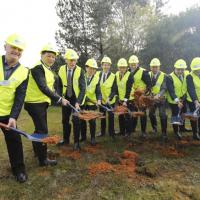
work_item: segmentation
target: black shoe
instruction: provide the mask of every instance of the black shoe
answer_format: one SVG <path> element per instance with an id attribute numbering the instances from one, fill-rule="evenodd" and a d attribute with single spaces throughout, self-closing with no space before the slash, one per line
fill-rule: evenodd
<path id="1" fill-rule="evenodd" d="M 101 133 L 101 131 L 97 136 L 97 137 L 101 137 L 105 136 L 105 133 Z"/>
<path id="2" fill-rule="evenodd" d="M 53 166 L 57 165 L 57 160 L 53 160 L 47 159 L 45 160 L 39 163 L 41 164 L 38 164 L 42 167 L 47 166 Z"/>
<path id="3" fill-rule="evenodd" d="M 95 138 L 92 138 L 90 143 L 93 147 L 94 146 L 97 144 Z"/>
<path id="4" fill-rule="evenodd" d="M 200 136 L 199 133 L 195 133 L 194 135 L 193 133 L 193 139 L 196 140 L 200 140 Z"/>
<path id="5" fill-rule="evenodd" d="M 76 151 L 80 151 L 81 149 L 81 148 L 78 142 L 76 143 L 74 143 L 73 150 Z"/>
<path id="6" fill-rule="evenodd" d="M 181 140 L 182 138 L 182 136 L 180 132 L 176 132 L 175 135 L 177 140 Z"/>
<path id="7" fill-rule="evenodd" d="M 22 172 L 15 175 L 15 177 L 17 182 L 22 183 L 26 182 L 28 178 L 26 174 Z"/>
<path id="8" fill-rule="evenodd" d="M 63 141 L 65 140 L 61 141 L 56 145 L 59 146 L 65 146 L 66 144 L 66 147 L 69 143 L 69 141 Z"/>

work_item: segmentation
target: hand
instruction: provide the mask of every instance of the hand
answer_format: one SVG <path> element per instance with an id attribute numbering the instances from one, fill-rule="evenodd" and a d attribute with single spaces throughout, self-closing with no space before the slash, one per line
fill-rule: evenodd
<path id="1" fill-rule="evenodd" d="M 122 105 L 127 107 L 127 103 L 124 101 Z"/>
<path id="2" fill-rule="evenodd" d="M 76 102 L 75 107 L 77 110 L 80 110 L 80 105 L 81 104 L 77 103 Z"/>
<path id="3" fill-rule="evenodd" d="M 159 100 L 160 99 L 160 95 L 158 94 L 154 96 L 154 100 Z"/>
<path id="4" fill-rule="evenodd" d="M 66 105 L 70 103 L 70 102 L 64 98 L 62 98 L 61 102 L 63 106 L 68 106 Z"/>
<path id="5" fill-rule="evenodd" d="M 200 104 L 198 100 L 195 100 L 195 103 L 194 101 L 196 109 L 199 108 L 200 108 Z"/>
<path id="6" fill-rule="evenodd" d="M 16 128 L 16 119 L 12 118 L 9 118 L 8 125 L 7 123 L 8 128 L 13 127 L 11 128 Z"/>
<path id="7" fill-rule="evenodd" d="M 180 109 L 183 108 L 183 104 L 180 100 L 178 103 L 178 106 Z"/>
<path id="8" fill-rule="evenodd" d="M 100 105 L 101 105 L 101 100 L 98 100 L 97 102 L 97 106 Z"/>

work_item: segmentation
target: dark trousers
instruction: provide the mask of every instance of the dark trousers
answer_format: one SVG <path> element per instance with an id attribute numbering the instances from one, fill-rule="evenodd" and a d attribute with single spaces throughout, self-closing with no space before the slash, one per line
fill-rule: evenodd
<path id="1" fill-rule="evenodd" d="M 171 108 L 172 116 L 177 116 L 179 112 L 179 108 L 177 104 L 169 104 L 170 108 Z M 179 131 L 184 128 L 184 125 L 179 125 L 173 124 L 173 127 L 174 133 L 180 132 Z M 181 110 L 181 114 L 186 112 L 186 108 L 187 110 L 186 105 L 186 104 L 187 103 L 183 102 L 183 108 Z"/>
<path id="2" fill-rule="evenodd" d="M 5 130 L 7 129 L 2 128 L 2 132 L 3 131 L 6 143 L 9 157 L 10 162 L 12 171 L 14 175 L 15 175 L 22 172 L 24 173 L 25 171 L 24 158 L 23 153 L 23 149 L 22 145 L 21 136 L 18 134 L 10 130 Z M 0 117 L 0 122 L 7 124 L 8 123 L 8 119 L 1 119 Z"/>
<path id="3" fill-rule="evenodd" d="M 123 115 L 119 115 L 118 120 L 119 118 L 119 124 L 120 134 L 122 135 L 126 135 L 124 134 L 130 135 L 132 131 L 131 127 L 132 129 L 131 120 L 131 116 L 128 114 L 121 114 Z"/>
<path id="4" fill-rule="evenodd" d="M 108 128 L 109 134 L 110 136 L 114 136 L 114 114 L 112 112 L 108 112 L 103 108 L 99 107 L 101 108 L 99 109 L 101 113 L 102 112 L 104 117 L 105 115 L 106 117 L 106 113 L 108 113 Z M 105 135 L 106 131 L 106 118 L 102 118 L 101 121 L 101 134 L 104 135 Z M 109 106 L 112 108 L 115 106 L 113 105 Z M 103 105 L 106 106 L 108 105 Z"/>
<path id="5" fill-rule="evenodd" d="M 67 143 L 71 142 L 70 141 L 71 128 L 70 119 L 72 113 L 76 113 L 75 112 L 71 107 L 67 106 L 63 106 L 62 109 L 62 116 L 63 132 L 63 140 Z M 79 143 L 80 129 L 80 120 L 77 115 L 72 115 L 72 120 L 74 136 L 74 143 Z M 69 99 L 68 97 L 68 101 L 74 106 L 75 106 L 76 99 L 74 98 Z"/>
<path id="6" fill-rule="evenodd" d="M 24 107 L 25 109 L 31 117 L 33 121 L 35 128 L 34 133 L 44 134 L 48 134 L 47 117 L 47 113 L 48 105 L 50 105 L 46 102 L 42 103 L 25 103 Z M 32 142 L 34 152 L 36 156 L 37 156 L 40 163 L 45 162 L 43 161 L 47 159 L 47 145 L 39 142 Z"/>
<path id="7" fill-rule="evenodd" d="M 145 115 L 141 117 L 140 116 L 141 130 L 143 133 L 146 132 L 147 120 L 146 109 L 141 109 L 141 111 L 145 113 Z M 131 128 L 133 132 L 134 132 L 137 126 L 138 118 L 136 117 L 132 117 L 131 120 L 132 128 Z M 138 109 L 134 104 L 134 102 L 130 102 L 129 105 L 129 109 L 132 111 L 138 111 Z"/>
<path id="8" fill-rule="evenodd" d="M 200 133 L 200 119 L 199 117 L 197 121 L 190 120 L 191 125 L 193 134 L 194 136 L 196 133 Z M 188 102 L 187 100 L 188 107 L 189 105 L 190 112 L 194 112 L 196 109 L 194 102 Z"/>
<path id="9" fill-rule="evenodd" d="M 166 102 L 155 103 L 151 108 L 150 106 L 149 112 L 149 116 L 152 127 L 155 130 L 157 130 L 157 125 L 156 112 L 157 108 L 159 110 L 159 114 L 161 125 L 161 129 L 162 133 L 165 133 L 166 135 L 167 125 L 167 121 L 166 108 L 166 104 L 165 104 Z"/>
<path id="10" fill-rule="evenodd" d="M 96 120 L 94 119 L 90 120 L 89 119 L 89 124 L 91 139 L 94 138 L 95 138 L 96 126 Z M 86 140 L 87 126 L 87 125 L 86 121 L 82 120 L 81 121 L 81 139 Z M 85 110 L 95 110 L 97 109 L 96 105 L 86 105 L 85 108 Z"/>

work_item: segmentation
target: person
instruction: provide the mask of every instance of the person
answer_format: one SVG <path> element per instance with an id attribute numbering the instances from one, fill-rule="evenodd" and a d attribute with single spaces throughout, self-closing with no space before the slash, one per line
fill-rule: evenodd
<path id="1" fill-rule="evenodd" d="M 151 88 L 151 80 L 148 71 L 143 68 L 139 66 L 139 60 L 137 56 L 135 55 L 131 55 L 128 62 L 129 64 L 130 72 L 132 73 L 133 79 L 134 84 L 133 84 L 129 101 L 133 101 L 133 105 L 130 108 L 131 111 L 138 111 L 138 109 L 134 103 L 134 97 L 133 95 L 135 90 L 140 89 L 144 90 L 146 94 L 147 93 L 150 92 Z M 142 109 L 141 112 L 142 110 L 145 114 L 144 116 L 140 117 L 141 127 L 141 137 L 144 138 L 146 137 L 146 130 L 147 122 L 146 109 Z M 132 132 L 136 132 L 135 131 L 137 124 L 137 117 L 133 117 L 132 120 Z"/>
<path id="2" fill-rule="evenodd" d="M 111 59 L 107 56 L 104 56 L 101 61 L 101 66 L 102 70 L 99 74 L 100 80 L 100 88 L 102 96 L 102 105 L 107 107 L 111 109 L 113 109 L 115 104 L 116 99 L 115 97 L 117 88 L 115 74 L 110 71 L 110 70 L 112 63 Z M 113 112 L 107 112 L 108 111 L 100 106 L 100 112 L 102 112 L 104 116 L 106 116 L 106 112 L 108 115 L 108 128 L 109 136 L 113 138 L 114 139 L 115 138 L 114 121 L 114 116 Z M 101 119 L 101 130 L 98 136 L 99 137 L 105 136 L 106 132 L 106 127 L 107 123 L 106 121 L 106 117 Z"/>
<path id="3" fill-rule="evenodd" d="M 186 96 L 187 90 L 186 79 L 187 75 L 185 72 L 185 68 L 186 70 L 187 66 L 186 62 L 182 59 L 179 59 L 175 62 L 174 67 L 174 71 L 168 76 L 166 80 L 167 86 L 168 91 L 167 100 L 171 109 L 172 115 L 172 117 L 179 117 L 181 113 L 186 112 Z M 181 140 L 182 137 L 181 130 L 182 125 L 174 124 L 172 121 L 174 133 L 175 135 L 177 140 Z"/>
<path id="4" fill-rule="evenodd" d="M 117 64 L 118 70 L 116 74 L 117 93 L 119 98 L 119 100 L 122 105 L 127 107 L 128 106 L 127 101 L 129 100 L 131 89 L 133 84 L 133 80 L 131 74 L 128 70 L 128 64 L 125 58 L 120 58 Z M 119 116 L 119 121 L 120 135 L 126 136 L 130 136 L 131 132 L 131 119 L 129 114 L 122 114 L 120 115 Z"/>
<path id="5" fill-rule="evenodd" d="M 188 75 L 186 79 L 187 85 L 187 103 L 191 112 L 195 113 L 195 110 L 197 111 L 196 113 L 199 113 L 200 105 L 200 66 L 200 57 L 197 57 L 193 59 L 190 66 L 191 67 L 191 71 L 189 75 Z M 193 135 L 193 139 L 196 140 L 200 140 L 200 119 L 199 117 L 197 121 L 191 120 L 190 119 Z"/>
<path id="6" fill-rule="evenodd" d="M 82 105 L 84 104 L 85 98 L 86 87 L 85 74 L 82 68 L 77 65 L 76 64 L 79 57 L 77 53 L 72 49 L 67 49 L 65 54 L 66 64 L 66 65 L 61 66 L 58 73 L 59 77 L 59 82 L 60 88 L 62 91 L 62 95 L 69 101 L 72 106 L 74 106 L 77 111 L 80 110 Z M 63 139 L 64 140 L 60 141 L 59 146 L 68 145 L 70 142 L 71 125 L 69 120 L 72 112 L 74 113 L 75 112 L 71 107 L 67 106 L 68 107 L 62 107 L 62 113 L 63 135 Z M 77 115 L 73 115 L 72 118 L 74 137 L 74 145 L 73 149 L 78 152 L 80 149 L 79 139 L 80 135 L 80 120 Z"/>
<path id="7" fill-rule="evenodd" d="M 86 100 L 84 106 L 85 104 L 85 110 L 96 110 L 97 108 L 97 106 L 101 105 L 101 101 L 102 97 L 101 98 L 100 83 L 99 74 L 97 73 L 96 72 L 98 68 L 96 60 L 92 58 L 93 59 L 88 59 L 85 65 L 86 67 L 86 81 L 87 85 L 86 90 Z M 90 142 L 92 146 L 95 146 L 96 144 L 95 136 L 96 130 L 96 120 L 94 119 L 90 120 L 89 121 L 89 125 L 91 138 Z M 81 140 L 79 141 L 83 142 L 86 141 L 87 125 L 86 121 L 82 120 L 81 121 Z"/>
<path id="8" fill-rule="evenodd" d="M 54 90 L 54 86 L 55 78 L 51 68 L 55 61 L 57 53 L 56 49 L 54 48 L 52 44 L 48 43 L 49 44 L 44 45 L 41 51 L 41 60 L 37 62 L 31 70 L 29 77 L 28 85 L 26 95 L 24 108 L 32 118 L 35 128 L 34 133 L 43 134 L 48 134 L 47 115 L 47 111 L 48 107 L 51 103 L 51 100 L 55 100 L 57 103 L 61 103 L 63 105 L 67 105 L 68 101 L 57 94 Z M 57 164 L 57 160 L 51 160 L 47 158 L 47 145 L 39 142 L 32 142 L 35 155 L 38 159 L 39 163 L 39 166 L 49 166 L 47 165 L 53 166 Z"/>
<path id="9" fill-rule="evenodd" d="M 7 147 L 11 168 L 13 174 L 18 182 L 22 183 L 27 180 L 27 176 L 25 168 L 22 143 L 20 135 L 16 133 L 9 129 L 9 127 L 16 128 L 16 123 L 24 102 L 25 95 L 28 81 L 28 69 L 21 65 L 19 61 L 25 48 L 25 41 L 20 35 L 16 34 L 12 34 L 6 39 L 4 47 L 5 49 L 5 55 L 1 56 L 0 61 L 0 91 L 1 95 L 0 102 L 0 122 L 8 125 L 8 129 L 6 129 L 2 128 L 4 135 Z"/>
<path id="10" fill-rule="evenodd" d="M 158 101 L 155 104 L 149 108 L 149 116 L 152 127 L 155 134 L 157 133 L 157 128 L 156 111 L 158 108 L 159 112 L 160 119 L 161 125 L 161 141 L 166 142 L 167 138 L 167 124 L 166 105 L 166 93 L 167 89 L 166 84 L 166 76 L 160 69 L 161 64 L 159 59 L 157 58 L 153 58 L 150 63 L 150 67 L 151 71 L 149 73 L 151 80 L 152 86 L 151 91 L 154 96 L 154 99 Z"/>

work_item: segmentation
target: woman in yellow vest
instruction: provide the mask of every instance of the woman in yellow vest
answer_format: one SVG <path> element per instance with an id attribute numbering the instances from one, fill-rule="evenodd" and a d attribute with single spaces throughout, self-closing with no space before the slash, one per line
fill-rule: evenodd
<path id="1" fill-rule="evenodd" d="M 131 88 L 133 84 L 133 80 L 131 74 L 128 70 L 128 64 L 126 60 L 127 59 L 122 58 L 118 60 L 117 67 L 118 67 L 118 71 L 116 74 L 117 92 L 119 99 L 119 101 L 122 105 L 127 106 L 129 105 L 127 104 L 130 97 Z M 131 132 L 131 119 L 129 114 L 121 114 L 123 115 L 119 115 L 119 121 L 120 135 L 126 136 L 130 136 Z"/>
<path id="2" fill-rule="evenodd" d="M 110 108 L 113 108 L 115 103 L 115 98 L 117 86 L 116 85 L 116 81 L 115 74 L 110 71 L 110 70 L 112 63 L 110 58 L 106 56 L 105 55 L 101 61 L 101 66 L 102 70 L 99 74 L 100 80 L 100 86 L 102 97 L 102 104 Z M 114 127 L 114 115 L 112 112 L 108 112 L 103 108 L 100 107 L 100 112 L 102 112 L 105 117 L 107 112 L 108 114 L 108 130 L 109 136 L 110 136 L 114 139 L 115 134 Z M 105 136 L 106 130 L 106 118 L 102 118 L 101 121 L 101 132 L 96 136 L 100 137 Z"/>
<path id="3" fill-rule="evenodd" d="M 189 106 L 190 112 L 194 112 L 197 109 L 200 109 L 200 57 L 197 57 L 193 59 L 190 66 L 192 71 L 191 72 L 187 77 L 187 92 L 188 90 L 187 97 L 187 102 Z M 200 119 L 199 117 L 197 121 L 190 120 L 193 134 L 193 139 L 196 140 L 200 140 Z M 199 110 L 198 111 L 197 113 L 199 114 Z"/>
<path id="4" fill-rule="evenodd" d="M 96 104 L 97 105 L 99 105 L 101 104 L 101 100 L 100 83 L 99 74 L 95 72 L 98 68 L 97 63 L 95 59 L 88 59 L 85 65 L 86 67 L 86 84 L 87 82 L 86 91 L 85 110 L 96 110 L 97 108 Z M 89 125 L 91 138 L 91 144 L 92 146 L 96 145 L 95 137 L 96 129 L 96 120 L 94 119 L 89 121 Z M 87 127 L 86 121 L 82 120 L 81 123 L 81 140 L 82 142 L 86 141 L 86 137 Z"/>
<path id="5" fill-rule="evenodd" d="M 139 66 L 139 60 L 137 56 L 133 55 L 129 57 L 129 65 L 130 71 L 132 74 L 134 85 L 133 83 L 131 94 L 135 94 L 134 93 L 134 91 L 137 89 L 142 89 L 146 91 L 150 91 L 151 89 L 151 80 L 149 75 L 147 71 L 143 68 Z M 141 137 L 146 137 L 146 130 L 147 120 L 146 111 L 144 108 L 145 115 L 141 117 L 140 116 L 141 128 Z M 132 118 L 132 130 L 134 133 L 137 125 L 137 117 L 133 117 L 135 118 Z M 130 100 L 132 100 L 133 102 L 132 106 L 130 108 L 131 111 L 138 111 L 138 109 L 134 104 L 134 97 L 131 95 Z"/>
<path id="6" fill-rule="evenodd" d="M 51 99 L 58 103 L 62 103 L 63 105 L 67 105 L 68 101 L 56 94 L 54 90 L 54 84 L 55 80 L 53 72 L 51 71 L 51 67 L 55 62 L 57 51 L 53 48 L 51 44 L 47 44 L 42 48 L 41 53 L 41 60 L 31 69 L 25 101 L 25 108 L 31 117 L 33 121 L 35 128 L 35 133 L 48 134 L 47 115 L 47 111 L 48 107 L 51 103 Z M 40 167 L 41 166 L 54 165 L 58 164 L 56 160 L 51 160 L 47 158 L 47 145 L 37 142 L 33 142 L 33 149 L 35 154 L 38 158 Z"/>
<path id="7" fill-rule="evenodd" d="M 65 54 L 66 65 L 61 66 L 58 73 L 60 81 L 60 87 L 62 91 L 62 95 L 78 110 L 80 110 L 80 106 L 84 104 L 86 88 L 85 74 L 82 68 L 76 65 L 77 61 L 79 57 L 77 53 L 72 49 L 67 49 L 66 53 Z M 63 141 L 60 142 L 59 145 L 68 145 L 70 141 L 71 126 L 70 119 L 71 115 L 74 111 L 68 106 L 64 107 L 62 107 L 62 113 L 63 135 Z M 78 117 L 74 115 L 73 114 L 72 118 L 74 137 L 74 150 L 75 150 L 79 151 L 80 149 L 79 139 L 80 135 L 80 121 Z"/>
<path id="8" fill-rule="evenodd" d="M 20 36 L 16 34 L 12 34 L 6 39 L 4 47 L 5 49 L 5 55 L 0 57 L 0 95 L 1 93 L 0 102 L 0 122 L 5 124 L 9 127 L 16 128 L 16 123 L 24 102 L 25 95 L 28 81 L 27 76 L 28 78 L 28 69 L 24 67 L 19 63 L 19 59 L 20 59 L 25 48 L 25 44 L 24 39 Z M 12 172 L 18 182 L 22 183 L 27 180 L 27 176 L 25 171 L 25 167 L 23 154 L 23 150 L 22 143 L 20 135 L 15 133 L 10 130 L 2 128 L 7 146 L 8 153 L 10 161 L 11 167 Z"/>
<path id="9" fill-rule="evenodd" d="M 157 58 L 153 58 L 150 63 L 150 67 L 151 71 L 149 73 L 151 80 L 152 86 L 151 91 L 154 96 L 154 99 L 159 101 L 156 103 L 149 109 L 149 116 L 153 130 L 153 133 L 156 134 L 157 132 L 157 126 L 156 111 L 158 107 L 160 119 L 161 125 L 161 131 L 162 135 L 161 136 L 161 140 L 162 142 L 166 142 L 167 138 L 167 123 L 166 106 L 165 95 L 167 90 L 166 83 L 166 76 L 162 71 L 161 73 L 160 68 L 161 64 L 159 59 Z M 158 99 L 160 99 L 161 96 L 163 98 L 162 101 Z"/>
<path id="10" fill-rule="evenodd" d="M 174 65 L 174 70 L 167 78 L 167 90 L 168 88 L 167 100 L 171 109 L 172 113 L 172 117 L 177 116 L 181 113 L 184 112 L 186 112 L 186 96 L 187 90 L 186 79 L 187 73 L 186 75 L 185 70 L 187 67 L 186 62 L 182 59 L 180 59 L 176 61 Z M 181 130 L 182 125 L 173 124 L 173 128 L 175 135 L 178 140 L 181 140 L 182 137 Z"/>

